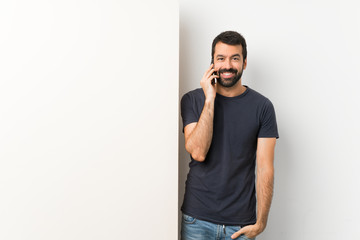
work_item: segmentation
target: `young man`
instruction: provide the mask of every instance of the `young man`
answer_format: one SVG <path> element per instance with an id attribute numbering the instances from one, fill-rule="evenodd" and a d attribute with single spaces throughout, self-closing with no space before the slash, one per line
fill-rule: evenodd
<path id="1" fill-rule="evenodd" d="M 183 240 L 240 239 L 253 239 L 265 229 L 272 197 L 274 170 L 273 164 L 275 143 L 278 135 L 275 113 L 272 103 L 265 97 L 248 87 L 241 84 L 241 75 L 247 64 L 247 52 L 245 39 L 238 32 L 229 31 L 219 34 L 214 40 L 212 46 L 212 65 L 207 69 L 200 82 L 201 88 L 191 91 L 184 95 L 181 101 L 181 112 L 183 120 L 185 140 L 185 147 L 191 156 L 190 169 L 186 183 L 186 188 L 182 210 L 183 214 L 181 235 Z M 255 164 L 256 166 L 256 182 L 255 179 Z"/>

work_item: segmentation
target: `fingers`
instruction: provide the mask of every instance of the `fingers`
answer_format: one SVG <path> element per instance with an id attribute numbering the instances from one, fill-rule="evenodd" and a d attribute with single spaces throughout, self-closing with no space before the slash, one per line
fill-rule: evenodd
<path id="1" fill-rule="evenodd" d="M 249 238 L 254 238 L 260 233 L 257 229 L 256 225 L 249 225 L 242 228 L 237 232 L 232 235 L 231 238 L 234 239 L 238 238 L 239 236 L 244 235 Z"/>
<path id="2" fill-rule="evenodd" d="M 244 228 L 241 229 L 237 232 L 232 235 L 231 238 L 231 239 L 235 239 L 239 237 L 241 235 L 245 233 L 246 232 L 242 229 Z"/>
<path id="3" fill-rule="evenodd" d="M 212 68 L 208 70 L 206 74 L 205 79 L 207 79 L 207 81 L 213 82 L 211 81 L 215 78 L 219 78 L 219 76 L 213 73 L 216 71 L 216 70 Z"/>
<path id="4" fill-rule="evenodd" d="M 204 74 L 203 78 L 202 78 L 201 82 L 206 85 L 211 84 L 211 83 L 214 78 L 218 78 L 220 76 L 213 74 L 215 70 L 211 68 L 209 68 Z"/>
<path id="5" fill-rule="evenodd" d="M 235 239 L 244 234 L 244 235 L 248 235 L 246 233 L 250 230 L 251 232 L 251 225 L 247 225 L 249 226 L 246 226 L 242 228 L 237 232 L 232 235 L 231 238 L 234 239 Z"/>
<path id="6" fill-rule="evenodd" d="M 217 84 L 212 84 L 213 79 L 219 76 L 215 75 L 211 75 L 213 74 L 215 70 L 211 67 L 213 67 L 213 64 L 211 64 L 209 68 L 210 69 L 207 69 L 203 76 L 203 77 L 200 82 L 201 87 L 202 87 L 205 94 L 206 99 L 213 100 L 215 99 L 216 95 Z"/>
<path id="7" fill-rule="evenodd" d="M 215 70 L 213 67 L 214 64 L 211 64 L 209 68 L 209 70 L 208 68 L 206 72 L 205 72 L 203 77 L 207 79 L 209 79 L 211 77 Z M 215 77 L 219 77 L 220 76 L 214 75 Z"/>

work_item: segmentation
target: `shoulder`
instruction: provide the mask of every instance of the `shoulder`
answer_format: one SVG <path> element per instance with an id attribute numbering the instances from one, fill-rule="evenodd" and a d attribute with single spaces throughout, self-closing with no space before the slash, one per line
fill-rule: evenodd
<path id="1" fill-rule="evenodd" d="M 203 101 L 205 98 L 204 92 L 203 92 L 202 88 L 197 88 L 184 94 L 182 98 L 182 102 L 187 101 L 194 102 Z"/>
<path id="2" fill-rule="evenodd" d="M 268 98 L 264 96 L 264 95 L 253 89 L 249 87 L 248 88 L 249 94 L 252 98 L 264 101 L 268 100 Z"/>
<path id="3" fill-rule="evenodd" d="M 183 97 L 187 96 L 197 98 L 202 97 L 204 96 L 204 92 L 203 92 L 202 88 L 198 88 L 193 90 L 192 90 L 186 93 L 186 95 L 185 93 Z"/>
<path id="4" fill-rule="evenodd" d="M 256 109 L 257 116 L 261 119 L 265 118 L 267 116 L 271 115 L 275 115 L 275 109 L 271 100 L 262 94 L 254 90 L 249 88 L 249 94 L 248 92 L 249 98 L 249 105 L 250 105 L 255 109 Z"/>
<path id="5" fill-rule="evenodd" d="M 248 94 L 251 99 L 251 101 L 259 105 L 263 106 L 267 106 L 271 105 L 272 107 L 272 103 L 269 98 L 268 98 L 262 94 L 255 90 L 248 87 L 249 94 L 248 92 Z"/>

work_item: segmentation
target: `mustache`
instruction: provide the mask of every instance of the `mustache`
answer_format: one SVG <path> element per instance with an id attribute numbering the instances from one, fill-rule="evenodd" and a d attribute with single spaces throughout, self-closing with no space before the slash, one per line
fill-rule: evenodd
<path id="1" fill-rule="evenodd" d="M 237 70 L 232 68 L 228 69 L 221 69 L 217 72 L 222 73 L 226 72 L 235 73 L 236 75 L 237 71 Z"/>

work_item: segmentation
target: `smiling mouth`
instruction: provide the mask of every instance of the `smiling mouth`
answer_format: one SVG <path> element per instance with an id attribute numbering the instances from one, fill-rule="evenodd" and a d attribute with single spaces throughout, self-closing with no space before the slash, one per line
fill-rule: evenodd
<path id="1" fill-rule="evenodd" d="M 234 76 L 234 73 L 228 72 L 223 72 L 225 73 L 221 73 L 221 76 L 225 78 L 229 78 Z"/>

